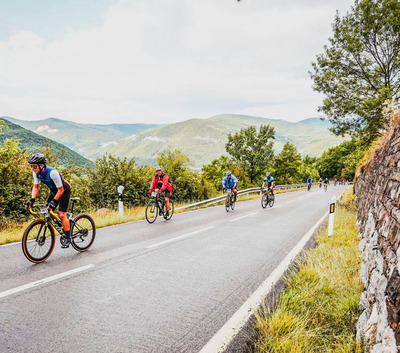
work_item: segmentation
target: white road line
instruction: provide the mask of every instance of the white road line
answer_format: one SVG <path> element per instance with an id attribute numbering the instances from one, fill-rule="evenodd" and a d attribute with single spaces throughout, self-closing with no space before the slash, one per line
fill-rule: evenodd
<path id="1" fill-rule="evenodd" d="M 19 240 L 18 242 L 14 242 L 1 245 L 0 244 L 0 248 L 4 247 L 8 247 L 9 246 L 21 244 L 21 243 Z"/>
<path id="2" fill-rule="evenodd" d="M 168 240 L 151 245 L 146 247 L 146 249 L 149 249 L 161 246 L 162 245 L 177 241 L 178 240 L 192 236 L 192 235 L 200 233 L 211 229 L 215 227 L 213 226 L 206 228 L 192 232 L 176 237 Z"/>
<path id="3" fill-rule="evenodd" d="M 240 217 L 232 219 L 232 220 L 229 221 L 232 222 L 248 217 L 259 213 L 258 211 L 256 212 L 254 212 Z"/>
<path id="4" fill-rule="evenodd" d="M 72 275 L 76 273 L 84 271 L 94 267 L 94 263 L 89 265 L 78 268 L 49 277 L 17 287 L 0 293 L 0 298 L 2 298 L 19 292 L 45 284 L 58 279 Z"/>
<path id="5" fill-rule="evenodd" d="M 292 261 L 302 250 L 315 231 L 328 215 L 327 211 L 318 221 L 303 237 L 298 243 L 287 255 L 284 259 L 261 285 L 237 311 L 200 351 L 199 353 L 219 353 L 224 351 L 235 336 L 239 333 L 241 328 L 245 325 L 272 289 L 274 284 L 278 281 L 287 269 Z"/>

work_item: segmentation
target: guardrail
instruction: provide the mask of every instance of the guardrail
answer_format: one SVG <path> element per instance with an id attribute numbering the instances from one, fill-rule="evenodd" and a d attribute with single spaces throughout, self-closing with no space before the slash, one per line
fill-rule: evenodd
<path id="1" fill-rule="evenodd" d="M 187 208 L 199 206 L 205 204 L 212 204 L 220 202 L 226 199 L 226 195 L 222 195 L 217 197 L 205 200 L 200 201 L 192 204 L 182 206 L 175 209 L 176 210 L 186 209 Z M 305 184 L 280 185 L 276 185 L 273 189 L 278 190 L 293 189 L 305 187 L 307 186 L 306 182 Z M 238 192 L 238 196 L 245 195 L 247 195 L 254 192 L 260 192 L 261 187 L 253 187 L 255 188 L 251 188 L 243 190 L 239 190 Z"/>

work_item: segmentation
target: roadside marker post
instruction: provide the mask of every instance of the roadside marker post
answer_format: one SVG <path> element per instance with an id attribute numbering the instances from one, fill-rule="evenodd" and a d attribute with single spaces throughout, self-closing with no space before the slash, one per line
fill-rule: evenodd
<path id="1" fill-rule="evenodd" d="M 124 211 L 123 212 L 123 207 L 122 194 L 124 190 L 124 186 L 121 185 L 117 187 L 118 195 L 118 200 L 119 216 L 122 217 L 123 217 Z"/>
<path id="2" fill-rule="evenodd" d="M 334 221 L 336 201 L 336 196 L 333 196 L 331 200 L 330 199 L 329 209 L 329 213 L 328 232 L 328 236 L 330 237 L 333 235 Z"/>

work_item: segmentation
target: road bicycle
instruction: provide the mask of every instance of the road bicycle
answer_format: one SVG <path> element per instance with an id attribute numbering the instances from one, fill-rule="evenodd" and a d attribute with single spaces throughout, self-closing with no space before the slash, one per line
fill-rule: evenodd
<path id="1" fill-rule="evenodd" d="M 152 199 L 148 202 L 146 207 L 145 214 L 146 220 L 150 223 L 154 223 L 158 216 L 158 215 L 162 215 L 165 220 L 170 220 L 174 212 L 174 203 L 171 199 L 169 202 L 169 212 L 167 216 L 165 198 L 158 194 L 153 190 L 151 194 Z"/>
<path id="2" fill-rule="evenodd" d="M 225 208 L 228 213 L 230 210 L 234 210 L 236 201 L 236 196 L 234 195 L 232 195 L 232 191 L 231 189 L 227 189 L 226 192 L 227 194 L 225 204 Z"/>
<path id="3" fill-rule="evenodd" d="M 328 186 L 328 184 L 324 184 L 324 190 L 326 193 Z"/>
<path id="4" fill-rule="evenodd" d="M 22 249 L 25 256 L 28 260 L 34 263 L 40 263 L 48 259 L 54 249 L 56 236 L 55 229 L 60 235 L 60 241 L 62 245 L 66 243 L 66 237 L 64 233 L 62 224 L 56 213 L 48 209 L 47 204 L 34 204 L 29 210 L 34 216 L 40 216 L 40 218 L 33 221 L 28 225 L 24 232 L 22 239 Z M 92 245 L 94 241 L 96 233 L 95 221 L 87 214 L 82 213 L 73 218 L 73 210 L 74 204 L 81 198 L 77 197 L 71 199 L 72 205 L 71 212 L 67 212 L 67 216 L 70 223 L 71 235 L 71 244 L 74 249 L 80 252 L 87 251 Z"/>
<path id="5" fill-rule="evenodd" d="M 266 188 L 264 193 L 261 199 L 261 204 L 263 208 L 266 208 L 268 204 L 271 208 L 274 204 L 274 196 L 271 192 L 270 188 Z"/>
<path id="6" fill-rule="evenodd" d="M 312 185 L 313 184 L 309 183 L 308 182 L 307 191 L 310 191 Z"/>

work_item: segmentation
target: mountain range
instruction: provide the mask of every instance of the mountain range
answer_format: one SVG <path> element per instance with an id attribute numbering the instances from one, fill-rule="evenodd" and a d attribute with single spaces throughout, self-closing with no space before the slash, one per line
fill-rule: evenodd
<path id="1" fill-rule="evenodd" d="M 232 134 L 252 125 L 257 127 L 268 124 L 275 128 L 275 153 L 279 153 L 285 143 L 289 141 L 294 144 L 302 155 L 319 156 L 328 148 L 340 143 L 344 140 L 329 133 L 330 123 L 316 118 L 311 118 L 294 123 L 281 120 L 271 119 L 242 115 L 224 114 L 205 119 L 192 119 L 181 122 L 163 125 L 147 124 L 111 124 L 107 125 L 93 124 L 81 124 L 53 118 L 36 121 L 19 120 L 7 117 L 4 118 L 36 133 L 55 140 L 69 147 L 75 151 L 92 160 L 107 153 L 122 157 L 134 158 L 140 164 L 154 164 L 159 153 L 172 149 L 178 149 L 189 156 L 192 164 L 197 169 L 226 153 L 225 146 L 228 133 Z"/>

